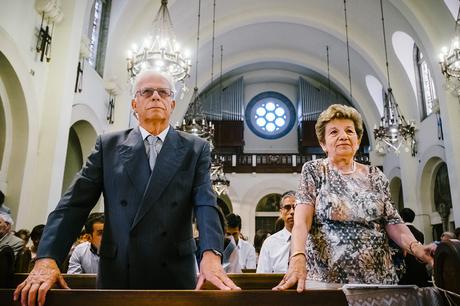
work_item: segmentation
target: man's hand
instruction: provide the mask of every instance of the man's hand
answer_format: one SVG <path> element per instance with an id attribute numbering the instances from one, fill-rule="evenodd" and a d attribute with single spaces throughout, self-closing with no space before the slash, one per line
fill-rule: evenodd
<path id="1" fill-rule="evenodd" d="M 63 289 L 70 289 L 62 276 L 58 267 L 54 259 L 44 258 L 36 261 L 33 269 L 25 281 L 18 285 L 14 293 L 14 301 L 17 301 L 20 296 L 22 306 L 30 305 L 28 306 L 36 305 L 37 300 L 39 306 L 44 305 L 47 291 L 57 282 Z"/>
<path id="2" fill-rule="evenodd" d="M 287 272 L 279 284 L 271 290 L 285 290 L 291 288 L 297 284 L 297 292 L 302 292 L 305 288 L 305 283 L 307 275 L 306 266 L 306 257 L 302 255 L 298 256 L 291 257 L 289 264 L 288 270 Z"/>
<path id="3" fill-rule="evenodd" d="M 200 269 L 199 278 L 195 290 L 200 290 L 202 287 L 205 281 L 209 281 L 214 285 L 221 290 L 241 290 L 241 288 L 237 287 L 234 283 L 226 274 L 221 264 L 221 260 L 220 256 L 216 255 L 211 251 L 204 251 L 202 259 L 200 265 Z"/>

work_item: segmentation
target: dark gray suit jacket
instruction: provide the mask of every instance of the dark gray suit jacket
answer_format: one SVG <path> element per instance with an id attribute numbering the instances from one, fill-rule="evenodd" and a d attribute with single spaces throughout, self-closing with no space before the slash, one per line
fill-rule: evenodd
<path id="1" fill-rule="evenodd" d="M 192 212 L 194 211 L 200 231 L 201 250 L 213 249 L 222 252 L 223 246 L 223 235 L 218 214 L 215 195 L 212 191 L 209 172 L 210 162 L 209 144 L 200 138 L 170 129 L 156 161 L 155 168 L 151 175 L 145 148 L 139 128 L 99 136 L 94 149 L 84 167 L 76 176 L 72 185 L 62 198 L 56 208 L 49 216 L 38 250 L 38 258 L 54 258 L 59 264 L 65 259 L 71 245 L 102 192 L 104 197 L 105 224 L 100 253 L 100 262 L 97 284 L 99 288 L 164 289 L 193 289 L 196 283 L 195 258 L 196 245 L 192 235 Z"/>

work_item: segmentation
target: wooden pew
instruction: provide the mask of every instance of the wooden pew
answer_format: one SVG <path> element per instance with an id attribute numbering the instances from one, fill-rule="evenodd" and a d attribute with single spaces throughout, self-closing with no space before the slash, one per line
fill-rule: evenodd
<path id="1" fill-rule="evenodd" d="M 270 289 L 277 285 L 281 280 L 284 274 L 267 274 L 247 273 L 242 274 L 228 274 L 231 279 L 240 287 L 243 289 Z M 96 289 L 96 274 L 63 274 L 65 280 L 71 289 Z M 25 273 L 16 273 L 13 277 L 11 288 L 15 287 L 22 282 L 29 275 Z M 216 289 L 211 283 L 205 283 L 204 288 L 206 290 L 214 290 Z"/>
<path id="2" fill-rule="evenodd" d="M 46 306 L 79 306 L 89 304 L 101 306 L 123 305 L 128 306 L 154 306 L 158 305 L 179 306 L 205 306 L 228 305 L 236 306 L 240 305 L 263 306 L 295 305 L 326 306 L 347 305 L 346 297 L 341 290 L 309 290 L 299 293 L 293 290 L 283 291 L 261 290 L 225 291 L 207 290 L 202 291 L 184 290 L 178 291 L 174 290 L 162 291 L 152 290 L 148 291 L 140 290 L 94 290 L 74 289 L 70 290 L 54 289 L 47 294 Z M 14 289 L 0 289 L 0 300 L 2 306 L 19 305 L 19 303 L 13 303 L 12 296 Z"/>

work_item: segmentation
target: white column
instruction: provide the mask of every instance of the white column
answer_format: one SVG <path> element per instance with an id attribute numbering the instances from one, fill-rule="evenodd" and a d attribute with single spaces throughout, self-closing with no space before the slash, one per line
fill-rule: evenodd
<path id="1" fill-rule="evenodd" d="M 35 159 L 36 165 L 36 172 L 32 174 L 28 173 L 29 180 L 33 180 L 34 184 L 29 184 L 31 190 L 28 190 L 29 195 L 24 203 L 20 203 L 18 217 L 18 223 L 31 226 L 36 225 L 38 220 L 44 222 L 49 211 L 53 210 L 60 198 L 66 157 L 69 129 L 74 98 L 74 89 L 84 17 L 87 4 L 87 0 L 67 0 L 61 2 L 64 18 L 60 23 L 55 25 L 52 42 L 52 48 L 51 61 L 42 65 L 49 65 L 47 80 L 44 91 L 44 101 L 40 129 L 40 136 L 38 144 L 38 154 Z"/>

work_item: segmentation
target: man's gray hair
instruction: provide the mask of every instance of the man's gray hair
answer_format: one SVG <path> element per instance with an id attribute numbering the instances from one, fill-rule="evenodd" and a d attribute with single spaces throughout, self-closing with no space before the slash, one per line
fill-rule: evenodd
<path id="1" fill-rule="evenodd" d="M 278 203 L 279 208 L 281 208 L 281 205 L 284 200 L 285 199 L 289 197 L 294 197 L 295 199 L 296 195 L 296 192 L 292 190 L 289 190 L 282 194 L 280 201 L 279 205 Z"/>
<path id="2" fill-rule="evenodd" d="M 139 81 L 146 78 L 147 77 L 152 76 L 156 76 L 160 77 L 164 79 L 168 82 L 169 86 L 169 90 L 170 88 L 175 94 L 175 83 L 173 78 L 170 74 L 163 72 L 152 70 L 145 70 L 138 74 L 135 79 L 134 83 L 134 87 L 135 91 L 139 90 L 138 85 Z"/>

